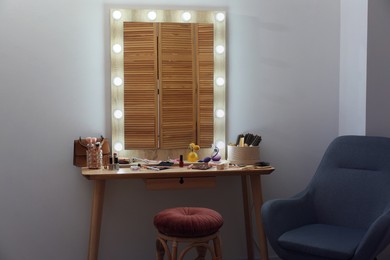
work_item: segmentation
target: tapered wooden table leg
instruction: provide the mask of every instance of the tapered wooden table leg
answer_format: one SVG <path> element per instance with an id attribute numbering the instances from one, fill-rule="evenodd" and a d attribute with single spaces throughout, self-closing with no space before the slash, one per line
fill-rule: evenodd
<path id="1" fill-rule="evenodd" d="M 254 258 L 253 250 L 252 229 L 252 222 L 250 212 L 250 208 L 248 196 L 249 196 L 248 187 L 247 177 L 246 175 L 242 175 L 241 177 L 242 187 L 243 202 L 244 208 L 245 228 L 246 235 L 247 249 L 247 254 L 248 260 L 253 260 Z"/>
<path id="2" fill-rule="evenodd" d="M 268 253 L 267 242 L 264 230 L 261 213 L 261 207 L 263 203 L 262 192 L 260 175 L 250 175 L 251 184 L 252 196 L 253 201 L 254 205 L 255 214 L 256 222 L 257 235 L 259 240 L 261 260 L 268 260 Z"/>
<path id="3" fill-rule="evenodd" d="M 98 258 L 99 243 L 100 237 L 100 233 L 102 218 L 103 206 L 104 196 L 105 184 L 105 180 L 94 180 L 94 186 L 92 204 L 90 231 L 89 247 L 88 260 L 97 260 Z"/>

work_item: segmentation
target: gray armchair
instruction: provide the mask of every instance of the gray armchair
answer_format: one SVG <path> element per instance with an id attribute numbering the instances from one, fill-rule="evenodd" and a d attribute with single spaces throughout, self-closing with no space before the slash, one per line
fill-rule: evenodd
<path id="1" fill-rule="evenodd" d="M 291 198 L 271 200 L 263 204 L 262 213 L 265 231 L 271 245 L 280 258 L 287 260 L 328 260 L 332 259 L 343 260 L 373 260 L 390 242 L 390 138 L 361 136 L 342 136 L 335 139 L 328 147 L 312 180 L 304 191 Z"/>

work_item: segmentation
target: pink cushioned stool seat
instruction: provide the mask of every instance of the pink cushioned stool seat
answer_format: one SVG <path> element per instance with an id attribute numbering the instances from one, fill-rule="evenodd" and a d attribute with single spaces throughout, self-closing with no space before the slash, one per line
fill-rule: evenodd
<path id="1" fill-rule="evenodd" d="M 214 233 L 218 231 L 223 224 L 223 219 L 221 215 L 217 212 L 211 209 L 206 208 L 190 207 L 180 207 L 176 208 L 166 209 L 157 214 L 154 218 L 154 224 L 158 231 L 162 233 L 170 236 L 185 237 L 195 237 L 206 236 Z"/>
<path id="2" fill-rule="evenodd" d="M 205 259 L 206 253 L 210 252 L 213 260 L 222 260 L 222 253 L 220 243 L 219 230 L 223 224 L 223 218 L 219 213 L 211 209 L 196 207 L 178 207 L 163 210 L 154 216 L 154 225 L 158 231 L 156 242 L 156 255 L 158 260 L 163 260 L 166 253 L 169 260 L 183 260 L 187 252 L 194 248 L 195 248 L 199 256 L 195 259 Z M 187 244 L 177 257 L 179 243 L 183 243 Z M 172 251 L 169 247 L 168 242 L 172 243 Z M 209 245 L 209 241 L 213 241 L 213 246 Z"/>

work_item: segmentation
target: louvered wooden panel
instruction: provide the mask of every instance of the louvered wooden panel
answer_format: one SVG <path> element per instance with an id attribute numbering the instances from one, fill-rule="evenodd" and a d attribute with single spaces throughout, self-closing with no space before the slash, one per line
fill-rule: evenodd
<path id="1" fill-rule="evenodd" d="M 160 24 L 159 35 L 160 93 L 160 147 L 164 149 L 181 148 L 186 148 L 190 142 L 196 142 L 196 125 L 195 86 L 196 74 L 193 57 L 194 53 L 193 42 L 194 33 L 192 24 L 180 23 L 165 23 Z"/>
<path id="2" fill-rule="evenodd" d="M 213 51 L 214 47 L 214 29 L 213 24 L 197 24 L 197 55 L 198 77 L 198 142 L 201 147 L 209 147 L 213 144 L 214 128 L 214 93 L 213 89 L 214 81 L 214 56 Z"/>
<path id="3" fill-rule="evenodd" d="M 129 150 L 134 149 L 153 149 L 157 148 L 157 114 L 158 116 L 157 103 L 157 51 L 156 24 L 152 23 L 141 23 L 125 22 L 124 27 L 124 121 L 125 149 Z"/>

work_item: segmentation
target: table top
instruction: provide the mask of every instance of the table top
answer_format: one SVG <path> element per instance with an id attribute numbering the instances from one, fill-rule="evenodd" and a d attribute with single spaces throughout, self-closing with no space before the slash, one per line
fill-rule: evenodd
<path id="1" fill-rule="evenodd" d="M 155 179 L 164 178 L 187 177 L 201 177 L 224 176 L 256 175 L 267 175 L 271 173 L 275 170 L 272 166 L 259 167 L 249 166 L 242 167 L 234 166 L 230 166 L 226 169 L 220 170 L 214 166 L 207 170 L 191 169 L 184 167 L 173 166 L 168 169 L 161 170 L 159 171 L 142 168 L 138 170 L 133 170 L 128 167 L 117 170 L 110 170 L 102 168 L 100 169 L 89 169 L 85 167 L 81 168 L 81 172 L 83 176 L 90 180 L 98 180 L 121 179 Z"/>

